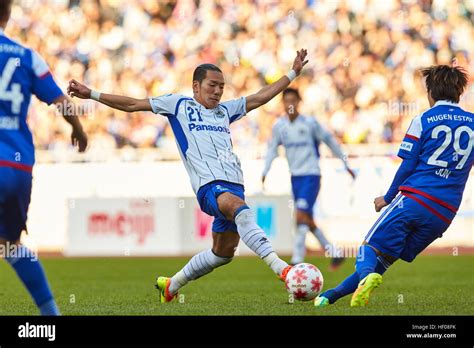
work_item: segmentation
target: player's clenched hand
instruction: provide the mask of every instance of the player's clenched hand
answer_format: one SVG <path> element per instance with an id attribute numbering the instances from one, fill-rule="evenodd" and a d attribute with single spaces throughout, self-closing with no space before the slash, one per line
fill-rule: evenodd
<path id="1" fill-rule="evenodd" d="M 67 89 L 67 93 L 72 97 L 77 97 L 83 99 L 89 99 L 91 95 L 91 89 L 84 85 L 73 79 L 69 81 L 69 85 Z"/>
<path id="2" fill-rule="evenodd" d="M 389 204 L 385 202 L 384 197 L 385 196 L 382 196 L 375 198 L 374 203 L 376 212 L 380 212 L 380 210 L 384 207 L 388 205 Z"/>
<path id="3" fill-rule="evenodd" d="M 292 69 L 296 72 L 297 75 L 299 75 L 302 69 L 308 62 L 308 60 L 305 60 L 305 59 L 307 55 L 307 51 L 306 49 L 302 49 L 298 51 L 297 50 L 297 55 L 293 63 Z"/>
<path id="4" fill-rule="evenodd" d="M 72 145 L 76 147 L 77 145 L 79 153 L 80 152 L 84 152 L 86 150 L 88 141 L 87 136 L 83 130 L 82 128 L 74 128 L 71 134 L 71 141 Z"/>

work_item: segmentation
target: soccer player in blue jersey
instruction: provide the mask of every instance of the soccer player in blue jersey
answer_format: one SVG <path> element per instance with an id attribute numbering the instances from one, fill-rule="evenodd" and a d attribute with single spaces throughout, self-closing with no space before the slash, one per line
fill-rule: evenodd
<path id="1" fill-rule="evenodd" d="M 321 178 L 319 146 L 321 142 L 325 143 L 336 157 L 342 160 L 348 173 L 355 179 L 355 173 L 349 168 L 346 158 L 339 145 L 332 135 L 320 125 L 316 118 L 299 114 L 298 109 L 301 99 L 297 89 L 289 88 L 283 91 L 283 99 L 286 115 L 278 119 L 273 127 L 271 139 L 269 143 L 262 178 L 263 185 L 273 161 L 278 155 L 278 146 L 284 146 L 291 174 L 291 181 L 296 211 L 296 218 L 297 228 L 291 264 L 303 263 L 306 249 L 305 244 L 306 235 L 309 230 L 315 235 L 325 251 L 332 253 L 331 270 L 337 269 L 344 259 L 341 255 L 337 255 L 337 248 L 329 242 L 320 228 L 316 226 L 313 216 L 314 205 L 319 192 Z"/>
<path id="2" fill-rule="evenodd" d="M 255 94 L 220 103 L 225 84 L 222 72 L 217 66 L 210 64 L 202 64 L 195 69 L 192 82 L 193 98 L 177 94 L 169 94 L 152 98 L 138 99 L 122 96 L 99 93 L 74 80 L 71 81 L 68 89 L 69 95 L 81 98 L 91 98 L 113 108 L 129 112 L 140 111 L 150 111 L 167 117 L 173 130 L 181 157 L 191 180 L 191 184 L 202 210 L 215 218 L 212 229 L 213 243 L 212 249 L 206 250 L 196 255 L 177 273 L 172 277 L 158 277 L 156 286 L 160 291 L 160 302 L 168 302 L 175 298 L 179 289 L 189 282 L 209 273 L 214 269 L 231 262 L 240 239 L 272 269 L 280 279 L 285 280 L 287 273 L 291 266 L 277 256 L 264 232 L 256 223 L 254 215 L 245 202 L 243 175 L 239 160 L 233 151 L 229 125 L 239 120 L 248 112 L 266 103 L 283 91 L 300 72 L 306 63 L 307 52 L 303 49 L 298 51 L 291 71 L 277 81 L 263 88 Z"/>
<path id="3" fill-rule="evenodd" d="M 56 104 L 65 111 L 74 109 L 68 107 L 70 102 L 68 97 L 64 95 L 55 82 L 46 63 L 36 52 L 21 45 L 5 36 L 3 32 L 10 17 L 12 0 L 0 0 L 0 245 L 3 257 L 13 268 L 31 295 L 42 315 L 58 315 L 59 312 L 41 265 L 34 252 L 19 243 L 21 233 L 26 227 L 27 212 L 29 207 L 32 183 L 32 168 L 35 160 L 32 136 L 26 121 L 29 104 L 32 94 L 47 104 Z M 81 126 L 79 119 L 74 115 L 69 116 L 64 113 L 65 118 L 72 126 L 72 143 L 78 145 L 80 152 L 84 151 L 87 145 L 87 138 Z"/>
<path id="4" fill-rule="evenodd" d="M 371 294 L 382 282 L 382 275 L 398 258 L 410 263 L 421 252 L 446 231 L 454 218 L 462 200 L 464 189 L 474 162 L 474 114 L 464 110 L 458 105 L 460 98 L 468 83 L 468 74 L 463 68 L 440 65 L 427 68 L 421 70 L 426 84 L 430 108 L 414 118 L 397 153 L 403 160 L 385 196 L 377 197 L 374 201 L 376 212 L 388 205 L 366 236 L 356 261 L 356 271 L 335 288 L 326 291 L 315 299 L 315 306 L 320 307 L 333 303 L 342 297 L 352 293 L 351 306 L 355 307 L 367 305 Z"/>

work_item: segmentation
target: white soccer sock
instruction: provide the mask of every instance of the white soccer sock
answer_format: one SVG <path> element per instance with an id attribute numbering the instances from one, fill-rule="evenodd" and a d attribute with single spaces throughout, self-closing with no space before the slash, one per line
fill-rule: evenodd
<path id="1" fill-rule="evenodd" d="M 293 253 L 291 261 L 292 264 L 296 264 L 304 262 L 304 258 L 306 253 L 306 247 L 305 245 L 306 235 L 309 230 L 309 225 L 299 224 L 297 227 L 294 244 Z"/>
<path id="2" fill-rule="evenodd" d="M 313 232 L 315 236 L 318 240 L 325 251 L 326 251 L 332 247 L 331 243 L 327 240 L 323 232 L 317 227 L 311 232 Z"/>
<path id="3" fill-rule="evenodd" d="M 256 224 L 253 212 L 249 209 L 242 209 L 235 218 L 235 222 L 237 226 L 238 232 L 241 239 L 252 251 L 265 261 L 270 268 L 278 275 L 280 275 L 282 271 L 288 264 L 284 261 L 280 259 L 274 251 L 271 244 L 267 238 L 263 230 Z"/>
<path id="4" fill-rule="evenodd" d="M 233 261 L 231 257 L 222 257 L 215 255 L 211 249 L 200 252 L 193 256 L 189 262 L 177 273 L 171 278 L 169 290 L 170 294 L 175 294 L 178 290 L 189 282 L 189 281 L 197 279 L 211 272 L 216 268 Z"/>
<path id="5" fill-rule="evenodd" d="M 270 254 L 263 258 L 263 260 L 273 271 L 273 272 L 279 276 L 283 273 L 281 272 L 289 265 L 285 261 L 281 260 L 275 252 L 271 252 Z"/>

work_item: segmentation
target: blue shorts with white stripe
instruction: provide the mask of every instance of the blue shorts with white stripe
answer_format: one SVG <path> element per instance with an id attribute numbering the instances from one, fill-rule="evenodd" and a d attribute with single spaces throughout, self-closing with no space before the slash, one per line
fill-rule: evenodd
<path id="1" fill-rule="evenodd" d="M 291 179 L 293 195 L 296 209 L 305 212 L 311 216 L 313 216 L 313 212 L 315 203 L 320 189 L 321 176 L 317 175 L 305 175 L 303 176 L 292 176 Z"/>
<path id="2" fill-rule="evenodd" d="M 422 205 L 414 200 L 400 194 L 392 202 L 383 212 L 364 239 L 366 243 L 374 247 L 380 251 L 395 258 L 399 258 L 405 261 L 410 262 L 414 260 L 416 256 L 446 231 L 449 225 Z"/>

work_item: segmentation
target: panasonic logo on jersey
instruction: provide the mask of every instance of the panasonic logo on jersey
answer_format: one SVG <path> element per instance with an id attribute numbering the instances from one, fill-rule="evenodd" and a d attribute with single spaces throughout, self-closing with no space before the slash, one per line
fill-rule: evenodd
<path id="1" fill-rule="evenodd" d="M 189 123 L 189 130 L 192 131 L 206 131 L 221 132 L 225 133 L 230 134 L 230 130 L 226 127 L 222 126 L 209 125 L 201 124 Z"/>

